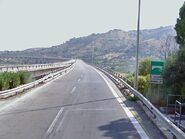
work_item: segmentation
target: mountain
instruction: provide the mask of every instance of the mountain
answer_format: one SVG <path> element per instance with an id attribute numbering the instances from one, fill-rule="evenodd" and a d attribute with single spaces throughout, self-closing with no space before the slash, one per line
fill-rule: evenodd
<path id="1" fill-rule="evenodd" d="M 121 70 L 128 71 L 133 69 L 134 65 L 135 58 L 136 42 L 136 38 L 137 32 L 133 30 L 131 31 L 125 31 L 117 29 L 106 32 L 107 33 L 92 34 L 88 36 L 76 38 L 73 38 L 60 45 L 54 46 L 47 48 L 33 48 L 22 51 L 16 51 L 0 52 L 0 55 L 8 55 L 6 54 L 13 55 L 29 56 L 44 57 L 53 57 L 78 58 L 82 59 L 87 62 L 92 62 L 92 57 L 94 63 L 97 64 L 110 67 L 116 70 Z M 172 26 L 168 26 L 166 27 L 162 27 L 154 29 L 141 30 L 140 35 L 140 43 L 139 54 L 140 60 L 147 57 L 151 57 L 153 59 L 162 59 L 164 58 L 162 53 L 166 53 L 166 50 L 175 51 L 179 48 L 175 43 L 174 36 L 175 36 L 175 32 Z"/>

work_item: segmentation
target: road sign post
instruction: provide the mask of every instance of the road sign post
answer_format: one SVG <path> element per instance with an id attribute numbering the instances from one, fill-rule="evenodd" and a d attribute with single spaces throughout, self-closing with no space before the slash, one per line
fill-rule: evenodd
<path id="1" fill-rule="evenodd" d="M 162 84 L 163 83 L 162 74 L 164 67 L 164 62 L 160 61 L 151 61 L 150 76 L 150 83 L 153 84 Z"/>
<path id="2" fill-rule="evenodd" d="M 162 75 L 164 68 L 164 62 L 162 61 L 151 61 L 150 76 L 150 87 L 151 85 L 150 90 L 150 97 L 151 95 L 152 86 L 155 84 L 158 86 L 158 99 L 160 96 L 160 85 L 163 84 L 163 80 Z"/>

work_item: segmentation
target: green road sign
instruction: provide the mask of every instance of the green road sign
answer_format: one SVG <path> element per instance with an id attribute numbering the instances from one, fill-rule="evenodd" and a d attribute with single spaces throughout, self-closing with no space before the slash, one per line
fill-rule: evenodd
<path id="1" fill-rule="evenodd" d="M 150 74 L 153 75 L 161 75 L 163 71 L 164 67 L 164 62 L 160 61 L 151 61 L 151 67 Z"/>

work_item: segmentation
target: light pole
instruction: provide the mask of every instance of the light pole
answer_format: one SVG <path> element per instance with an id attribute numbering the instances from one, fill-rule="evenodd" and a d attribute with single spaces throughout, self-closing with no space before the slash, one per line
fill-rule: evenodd
<path id="1" fill-rule="evenodd" d="M 94 46 L 93 44 L 92 56 L 92 60 L 91 58 L 92 62 L 92 66 L 94 63 Z"/>
<path id="2" fill-rule="evenodd" d="M 141 4 L 141 0 L 139 0 L 138 7 L 138 14 L 137 29 L 137 38 L 136 53 L 136 57 L 135 72 L 134 87 L 137 91 L 138 89 L 138 64 L 139 50 L 139 46 L 140 40 L 139 42 L 140 36 L 139 32 L 140 34 L 140 18 Z"/>

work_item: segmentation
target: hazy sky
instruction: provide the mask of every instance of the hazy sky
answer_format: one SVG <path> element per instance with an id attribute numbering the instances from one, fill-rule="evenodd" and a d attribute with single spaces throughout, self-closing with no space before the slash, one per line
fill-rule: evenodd
<path id="1" fill-rule="evenodd" d="M 91 34 L 92 33 L 97 33 L 106 32 L 112 29 L 116 29 L 131 30 L 136 29 L 137 12 L 137 8 L 138 0 L 0 0 L 0 50 L 20 50 L 35 47 L 48 47 L 54 45 L 60 44 L 64 42 L 73 37 L 77 37 Z M 185 0 L 142 0 L 142 7 L 141 28 L 156 28 L 162 26 L 174 25 L 178 16 L 179 10 Z"/>

